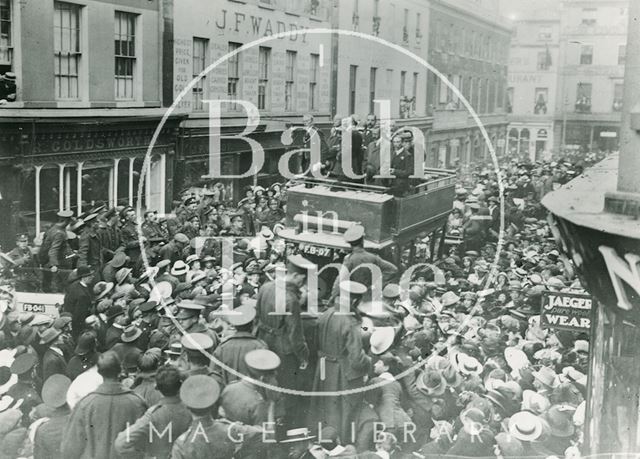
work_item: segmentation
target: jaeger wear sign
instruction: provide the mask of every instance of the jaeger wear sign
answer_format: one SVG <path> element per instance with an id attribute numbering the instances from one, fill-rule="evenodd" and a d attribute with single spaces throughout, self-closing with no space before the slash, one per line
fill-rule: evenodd
<path id="1" fill-rule="evenodd" d="M 581 331 L 588 332 L 591 326 L 591 320 L 592 298 L 588 295 L 559 292 L 545 291 L 542 296 L 541 323 L 543 327 L 573 331 Z"/>

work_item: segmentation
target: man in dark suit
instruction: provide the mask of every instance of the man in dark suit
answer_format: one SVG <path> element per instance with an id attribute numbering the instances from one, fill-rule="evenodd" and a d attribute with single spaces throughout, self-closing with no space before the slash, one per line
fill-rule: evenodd
<path id="1" fill-rule="evenodd" d="M 66 375 L 67 369 L 67 363 L 64 357 L 64 354 L 60 347 L 62 343 L 61 331 L 52 327 L 45 330 L 40 336 L 40 345 L 46 347 L 42 361 L 42 380 L 46 381 L 51 375 L 58 374 Z"/>
<path id="2" fill-rule="evenodd" d="M 81 266 L 77 268 L 77 280 L 70 284 L 64 299 L 63 310 L 72 314 L 72 335 L 75 341 L 83 330 L 85 320 L 90 314 L 93 298 L 92 292 L 89 285 L 93 277 L 93 273 L 89 267 L 85 266 Z"/>

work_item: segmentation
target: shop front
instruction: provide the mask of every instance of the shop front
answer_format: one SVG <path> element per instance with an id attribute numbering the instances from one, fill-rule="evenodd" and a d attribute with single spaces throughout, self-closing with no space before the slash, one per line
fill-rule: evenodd
<path id="1" fill-rule="evenodd" d="M 172 167 L 176 146 L 178 119 L 169 119 L 154 146 L 150 160 L 145 164 L 144 160 L 155 129 L 159 121 L 158 117 L 128 117 L 115 119 L 94 118 L 54 119 L 36 118 L 7 121 L 0 124 L 0 148 L 3 160 L 1 192 L 4 196 L 16 196 L 11 205 L 14 217 L 13 230 L 38 234 L 46 229 L 46 223 L 54 221 L 57 211 L 72 210 L 77 216 L 95 206 L 104 204 L 110 207 L 128 205 L 165 212 L 168 208 L 172 189 Z M 138 190 L 141 183 L 144 189 Z"/>
<path id="2" fill-rule="evenodd" d="M 254 159 L 250 145 L 240 137 L 232 138 L 239 133 L 236 128 L 223 129 L 222 135 L 231 138 L 222 138 L 220 143 L 221 151 L 221 173 L 219 177 L 210 176 L 210 156 L 209 133 L 208 128 L 183 128 L 179 136 L 179 143 L 178 154 L 175 158 L 174 173 L 174 199 L 179 200 L 182 194 L 192 188 L 211 187 L 220 182 L 224 187 L 227 200 L 236 202 L 244 196 L 244 188 L 257 185 L 267 187 L 276 182 L 282 182 L 286 180 L 279 174 L 278 163 L 283 153 L 294 148 L 301 142 L 295 136 L 293 145 L 283 145 L 281 138 L 283 130 L 267 130 L 265 124 L 257 128 L 249 137 L 257 142 L 264 150 L 264 164 L 258 170 L 258 174 L 240 178 L 230 177 L 245 174 L 251 167 Z"/>
<path id="3" fill-rule="evenodd" d="M 569 184 L 566 190 L 562 188 L 547 195 L 542 202 L 551 212 L 551 228 L 564 251 L 572 258 L 583 284 L 598 301 L 594 316 L 590 342 L 591 357 L 585 430 L 586 454 L 608 457 L 615 452 L 621 457 L 636 457 L 640 447 L 640 313 L 640 225 L 636 217 L 638 209 L 614 209 L 607 206 L 605 195 L 615 192 L 618 173 L 618 157 L 614 156 L 606 159 Z"/>

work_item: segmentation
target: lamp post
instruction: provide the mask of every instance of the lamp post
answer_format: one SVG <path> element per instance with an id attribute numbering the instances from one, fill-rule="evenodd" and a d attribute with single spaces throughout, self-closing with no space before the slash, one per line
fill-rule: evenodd
<path id="1" fill-rule="evenodd" d="M 565 47 L 564 61 L 563 78 L 563 85 L 562 83 L 563 91 L 563 117 L 562 140 L 562 149 L 566 148 L 567 113 L 568 98 L 567 81 L 567 73 L 568 57 L 567 49 L 569 44 L 578 44 L 582 46 L 583 42 L 576 40 L 569 40 L 567 43 L 567 47 Z"/>

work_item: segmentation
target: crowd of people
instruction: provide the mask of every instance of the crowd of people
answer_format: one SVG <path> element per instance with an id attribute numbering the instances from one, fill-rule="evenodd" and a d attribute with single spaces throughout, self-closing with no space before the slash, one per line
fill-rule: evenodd
<path id="1" fill-rule="evenodd" d="M 480 167 L 458 185 L 441 258 L 432 263 L 428 238 L 415 239 L 417 258 L 425 264 L 413 272 L 408 286 L 398 281 L 408 264 L 398 266 L 364 249 L 366 229 L 356 223 L 342 235 L 350 250 L 340 261 L 352 272 L 348 278 L 337 278 L 317 306 L 308 303 L 307 278 L 314 265 L 278 236 L 286 210 L 286 186 L 250 187 L 237 205 L 232 207 L 217 186 L 186 194 L 169 219 L 146 211 L 139 235 L 135 209 L 95 207 L 77 219 L 64 210 L 42 239 L 35 254 L 26 235 L 18 235 L 17 248 L 4 256 L 5 276 L 13 275 L 0 292 L 0 457 L 68 458 L 170 457 L 175 458 L 287 457 L 292 458 L 359 457 L 365 458 L 466 456 L 479 457 L 579 457 L 583 436 L 589 348 L 588 334 L 546 328 L 539 318 L 542 291 L 584 292 L 569 261 L 557 247 L 539 200 L 547 193 L 580 173 L 584 164 L 560 161 L 525 164 L 507 162 L 498 171 Z M 44 292 L 65 292 L 58 316 L 16 310 L 11 299 L 14 290 L 40 283 Z M 365 263 L 379 266 L 385 280 L 378 293 Z M 233 242 L 233 265 L 223 265 L 224 239 Z M 504 187 L 504 219 L 500 214 L 499 179 Z M 500 235 L 503 248 L 496 258 Z"/>

